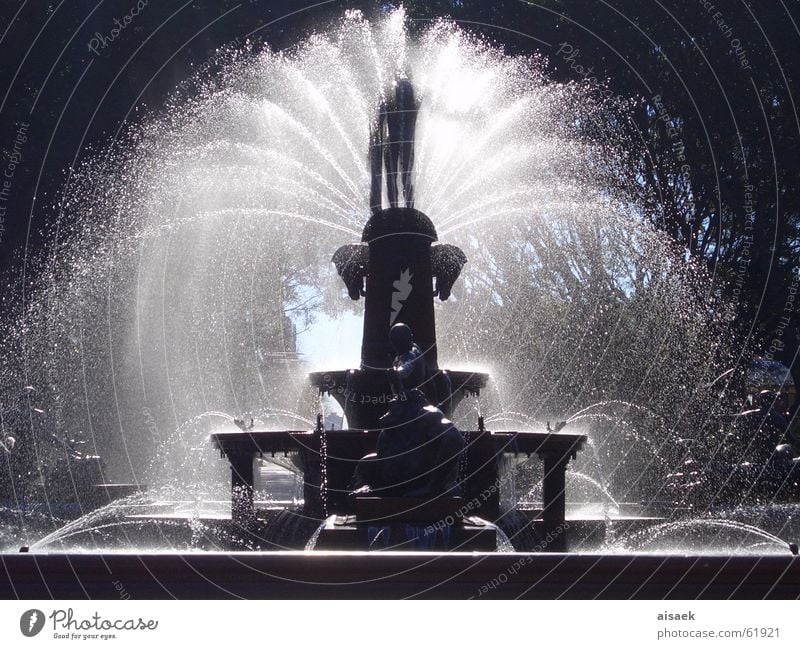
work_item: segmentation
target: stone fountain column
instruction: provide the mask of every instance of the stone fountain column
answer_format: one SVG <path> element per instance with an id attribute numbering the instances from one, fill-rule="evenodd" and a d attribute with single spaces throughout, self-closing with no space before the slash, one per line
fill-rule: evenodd
<path id="1" fill-rule="evenodd" d="M 427 369 L 434 374 L 424 389 L 432 402 L 450 416 L 454 407 L 464 394 L 477 391 L 486 384 L 486 376 L 479 373 L 454 373 L 439 369 L 433 297 L 445 300 L 467 259 L 463 252 L 454 245 L 436 244 L 437 233 L 430 219 L 420 211 L 410 207 L 391 207 L 374 211 L 363 231 L 361 243 L 342 246 L 335 253 L 332 260 L 346 285 L 351 298 L 355 300 L 365 297 L 360 369 L 356 370 L 311 373 L 311 380 L 321 391 L 330 393 L 341 404 L 351 428 L 369 429 L 378 427 L 378 419 L 385 413 L 393 392 L 386 373 L 392 365 L 395 354 L 389 341 L 389 329 L 400 321 L 411 328 L 416 343 L 424 353 Z"/>
<path id="2" fill-rule="evenodd" d="M 391 366 L 394 355 L 388 336 L 391 326 L 399 321 L 407 324 L 414 333 L 415 340 L 422 351 L 430 368 L 438 370 L 436 343 L 435 321 L 433 307 L 433 279 L 431 259 L 431 244 L 437 240 L 435 228 L 426 215 L 412 208 L 389 208 L 375 213 L 365 226 L 362 240 L 368 247 L 368 262 L 361 356 L 361 369 L 386 369 Z"/>

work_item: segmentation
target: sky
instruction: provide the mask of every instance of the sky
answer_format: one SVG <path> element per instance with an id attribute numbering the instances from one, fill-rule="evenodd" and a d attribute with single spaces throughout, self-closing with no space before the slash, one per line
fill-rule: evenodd
<path id="1" fill-rule="evenodd" d="M 362 315 L 349 312 L 344 312 L 334 319 L 323 313 L 319 313 L 314 322 L 309 328 L 298 335 L 298 351 L 304 355 L 310 371 L 329 369 L 346 369 L 360 367 L 360 350 L 362 327 Z"/>

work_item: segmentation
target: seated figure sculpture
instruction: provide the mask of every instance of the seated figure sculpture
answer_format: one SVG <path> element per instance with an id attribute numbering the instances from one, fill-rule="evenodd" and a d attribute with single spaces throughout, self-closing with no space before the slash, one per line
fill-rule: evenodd
<path id="1" fill-rule="evenodd" d="M 377 439 L 377 452 L 364 457 L 356 469 L 352 485 L 355 493 L 379 496 L 429 498 L 461 495 L 458 481 L 459 461 L 465 447 L 464 439 L 456 427 L 438 408 L 431 404 L 426 394 L 420 389 L 429 378 L 423 354 L 413 340 L 410 328 L 399 322 L 391 330 L 390 339 L 398 355 L 389 371 L 394 396 L 386 413 L 380 420 L 382 430 Z"/>
<path id="2" fill-rule="evenodd" d="M 391 327 L 389 334 L 389 339 L 396 355 L 391 367 L 388 372 L 390 385 L 395 396 L 401 395 L 407 391 L 413 389 L 422 390 L 425 394 L 430 387 L 432 374 L 422 351 L 414 340 L 412 331 L 409 326 L 403 323 L 398 323 Z"/>

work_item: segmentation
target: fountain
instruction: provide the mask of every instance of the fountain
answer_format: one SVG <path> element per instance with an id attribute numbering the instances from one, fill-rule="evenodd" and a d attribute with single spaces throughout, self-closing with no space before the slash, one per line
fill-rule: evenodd
<path id="1" fill-rule="evenodd" d="M 320 416 L 314 433 L 246 430 L 240 433 L 217 433 L 212 440 L 231 463 L 233 504 L 231 518 L 248 527 L 255 518 L 253 495 L 255 455 L 281 453 L 298 455 L 304 471 L 304 510 L 297 515 L 306 518 L 333 515 L 314 547 L 336 549 L 373 548 L 376 535 L 392 528 L 378 521 L 401 522 L 422 531 L 392 546 L 434 547 L 423 531 L 444 528 L 447 541 L 442 549 L 495 550 L 495 543 L 483 541 L 486 523 L 466 521 L 468 514 L 500 519 L 498 456 L 538 454 L 544 462 L 543 507 L 531 516 L 541 522 L 542 549 L 564 549 L 566 466 L 585 443 L 585 435 L 564 433 L 488 432 L 479 418 L 479 429 L 461 435 L 447 419 L 466 394 L 478 395 L 489 377 L 476 371 L 453 372 L 439 368 L 433 299 L 446 300 L 467 259 L 460 249 L 450 244 L 437 244 L 437 231 L 427 216 L 413 207 L 413 157 L 417 106 L 411 82 L 398 78 L 389 100 L 380 106 L 369 149 L 373 177 L 370 201 L 372 214 L 364 228 L 361 244 L 346 244 L 333 253 L 333 261 L 353 300 L 365 297 L 360 369 L 311 373 L 311 381 L 319 391 L 337 399 L 351 428 L 327 432 Z M 349 492 L 358 469 L 367 470 L 362 457 L 378 449 L 378 456 L 370 464 L 371 481 L 384 485 L 358 496 Z M 425 488 L 418 485 L 450 464 L 459 466 L 458 483 Z M 394 354 L 407 356 L 407 379 L 401 382 L 391 369 Z M 382 206 L 383 178 L 389 206 Z M 444 454 L 436 446 L 447 444 L 453 450 Z M 459 497 L 445 498 L 448 492 L 458 492 Z M 420 436 L 431 425 L 434 432 Z M 451 444 L 448 434 L 459 441 Z"/>
<path id="2" fill-rule="evenodd" d="M 641 217 L 640 187 L 620 181 L 628 177 L 609 115 L 617 108 L 576 86 L 549 83 L 536 59 L 510 57 L 444 21 L 412 38 L 400 10 L 372 23 L 351 12 L 330 32 L 314 36 L 291 52 L 232 61 L 221 78 L 208 80 L 199 96 L 182 97 L 77 171 L 58 215 L 66 225 L 43 256 L 21 320 L 10 326 L 2 360 L 3 433 L 16 432 L 15 461 L 33 473 L 3 517 L 21 523 L 4 548 L 1 589 L 13 596 L 118 596 L 112 580 L 122 580 L 131 596 L 326 596 L 371 597 L 376 583 L 386 595 L 677 597 L 786 594 L 797 584 L 798 567 L 785 546 L 795 535 L 797 511 L 791 504 L 714 501 L 714 493 L 688 505 L 669 490 L 688 455 L 678 440 L 706 434 L 722 408 L 720 376 L 729 365 L 727 314 L 702 271 L 676 257 Z M 461 501 L 443 493 L 437 497 L 352 495 L 357 465 L 376 448 L 388 402 L 402 395 L 385 371 L 392 365 L 391 324 L 408 323 L 426 364 L 424 396 L 463 431 L 466 453 L 459 454 Z M 336 350 L 328 321 L 353 322 L 365 297 L 360 364 L 347 370 L 311 367 L 311 395 L 299 351 L 320 339 Z M 62 479 L 75 468 L 80 458 L 104 458 L 91 482 L 149 486 L 106 505 L 75 498 L 82 516 L 66 525 L 54 524 L 61 491 L 86 493 Z M 365 552 L 385 529 L 410 528 L 413 552 Z M 70 447 L 66 467 L 54 459 Z M 344 307 L 340 280 L 353 300 Z"/>

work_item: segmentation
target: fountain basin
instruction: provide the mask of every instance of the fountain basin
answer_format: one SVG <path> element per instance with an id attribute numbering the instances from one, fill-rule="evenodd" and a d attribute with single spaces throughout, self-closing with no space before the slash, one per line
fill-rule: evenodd
<path id="1" fill-rule="evenodd" d="M 390 384 L 384 370 L 365 369 L 351 369 L 309 373 L 309 382 L 323 394 L 327 394 L 334 398 L 342 409 L 351 428 L 371 428 L 376 426 L 380 417 L 386 413 L 388 401 L 393 397 Z M 446 370 L 440 369 L 433 380 L 448 397 L 437 406 L 450 418 L 458 405 L 467 395 L 479 395 L 481 389 L 485 388 L 489 378 L 489 374 L 477 372 Z"/>
<path id="2" fill-rule="evenodd" d="M 74 598 L 119 599 L 119 593 L 113 582 L 122 583 L 132 598 L 165 599 L 242 598 L 265 599 L 394 599 L 398 598 L 463 599 L 473 598 L 664 599 L 786 599 L 800 596 L 800 558 L 785 556 L 683 556 L 655 554 L 627 554 L 623 555 L 504 553 L 323 552 L 121 554 L 0 554 L 0 597 L 26 599 Z"/>

